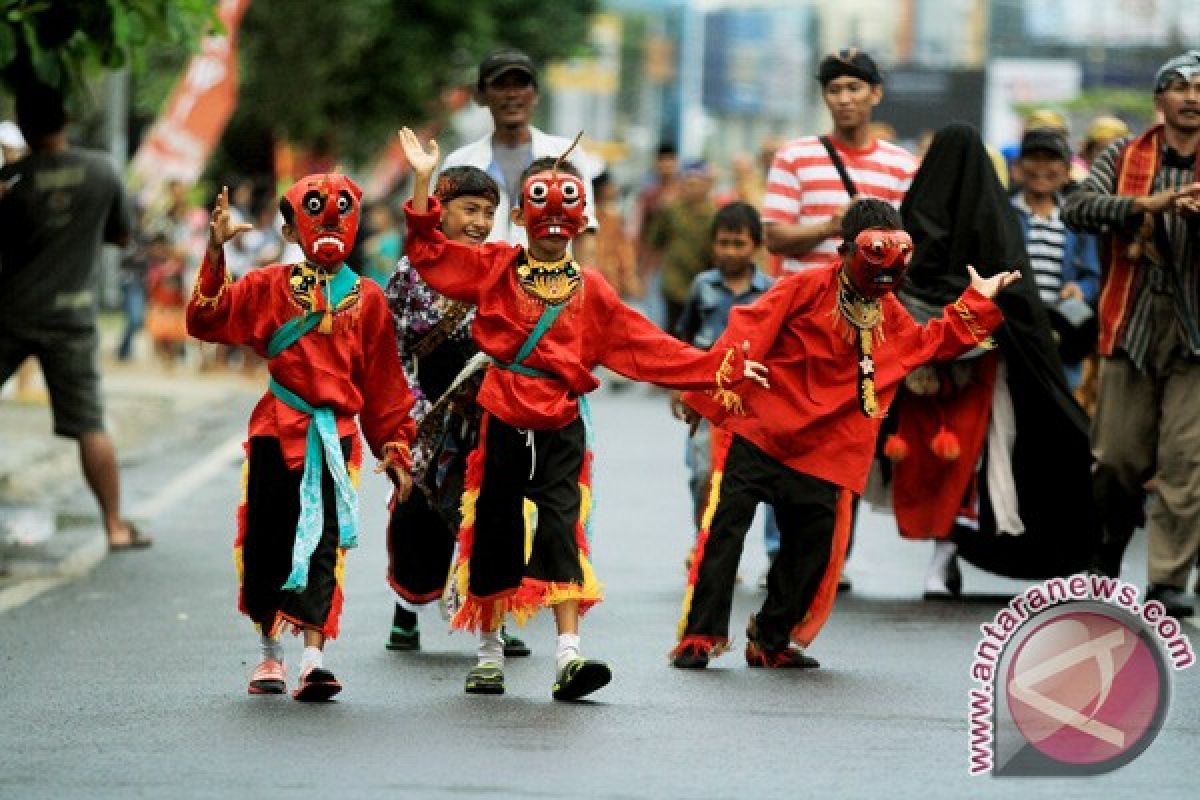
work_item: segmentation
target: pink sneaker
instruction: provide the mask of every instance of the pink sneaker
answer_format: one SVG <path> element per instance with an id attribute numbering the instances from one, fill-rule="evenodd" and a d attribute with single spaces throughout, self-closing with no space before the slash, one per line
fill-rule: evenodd
<path id="1" fill-rule="evenodd" d="M 256 667 L 248 686 L 248 694 L 283 694 L 286 690 L 286 672 L 283 662 L 272 659 L 265 659 Z"/>

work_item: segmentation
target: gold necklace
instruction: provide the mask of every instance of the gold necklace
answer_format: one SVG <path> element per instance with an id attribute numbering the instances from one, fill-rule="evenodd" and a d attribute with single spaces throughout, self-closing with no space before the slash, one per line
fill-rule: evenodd
<path id="1" fill-rule="evenodd" d="M 876 336 L 882 341 L 882 331 L 879 325 L 883 317 L 882 304 L 879 299 L 864 298 L 855 291 L 844 272 L 839 274 L 839 285 L 837 309 L 844 321 L 854 328 L 857 335 L 852 334 L 846 338 L 856 340 L 858 360 L 856 365 L 857 375 L 856 387 L 860 408 L 865 417 L 873 418 L 878 416 L 879 410 L 875 384 L 876 367 L 873 352 Z"/>
<path id="2" fill-rule="evenodd" d="M 525 250 L 523 263 L 518 264 L 517 269 L 518 281 L 525 292 L 544 303 L 559 304 L 570 298 L 582 283 L 582 270 L 566 254 L 560 259 L 553 261 L 540 261 Z"/>

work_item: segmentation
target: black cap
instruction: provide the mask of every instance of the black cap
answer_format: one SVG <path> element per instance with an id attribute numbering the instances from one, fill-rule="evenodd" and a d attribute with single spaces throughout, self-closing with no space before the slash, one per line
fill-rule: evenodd
<path id="1" fill-rule="evenodd" d="M 521 51 L 513 49 L 501 49 L 491 53 L 481 62 L 478 73 L 477 88 L 482 91 L 492 81 L 504 73 L 510 71 L 519 71 L 529 76 L 535 88 L 537 87 L 537 73 L 535 65 L 528 55 Z"/>
<path id="2" fill-rule="evenodd" d="M 852 47 L 828 54 L 818 65 L 817 79 L 822 87 L 838 78 L 847 76 L 860 79 L 873 86 L 881 85 L 883 81 L 882 75 L 876 64 L 869 54 L 856 48 Z"/>
<path id="3" fill-rule="evenodd" d="M 1022 138 L 1018 157 L 1024 157 L 1035 152 L 1046 152 L 1070 164 L 1071 154 L 1069 144 L 1061 132 L 1051 128 L 1035 128 L 1026 132 Z"/>

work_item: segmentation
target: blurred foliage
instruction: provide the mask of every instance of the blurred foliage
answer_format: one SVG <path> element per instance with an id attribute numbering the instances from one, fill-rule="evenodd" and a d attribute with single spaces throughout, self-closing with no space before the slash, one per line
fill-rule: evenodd
<path id="1" fill-rule="evenodd" d="M 1125 120 L 1136 130 L 1151 123 L 1155 115 L 1153 94 L 1145 90 L 1115 89 L 1087 89 L 1071 100 L 1055 104 L 1055 108 L 1066 113 L 1073 122 L 1081 122 L 1083 127 L 1094 117 L 1102 115 L 1115 115 Z M 1033 103 L 1014 104 L 1014 110 L 1023 118 L 1045 105 Z"/>
<path id="2" fill-rule="evenodd" d="M 242 81 L 238 109 L 230 129 L 245 131 L 254 127 L 298 145 L 328 147 L 349 163 L 361 163 L 377 152 L 401 124 L 418 124 L 437 114 L 440 95 L 446 88 L 474 83 L 478 61 L 500 44 L 521 48 L 539 65 L 574 54 L 586 45 L 588 15 L 598 7 L 598 0 L 558 0 L 553 3 L 531 3 L 526 0 L 357 0 L 348 3 L 325 0 L 253 0 L 239 34 Z"/>
<path id="3" fill-rule="evenodd" d="M 175 49 L 190 49 L 209 26 L 218 24 L 212 0 L 0 0 L 0 80 L 14 93 L 30 83 L 39 82 L 61 89 L 66 94 L 84 88 L 89 77 L 101 70 L 129 67 L 135 75 L 144 71 L 147 65 L 145 55 L 151 43 L 158 42 Z"/>

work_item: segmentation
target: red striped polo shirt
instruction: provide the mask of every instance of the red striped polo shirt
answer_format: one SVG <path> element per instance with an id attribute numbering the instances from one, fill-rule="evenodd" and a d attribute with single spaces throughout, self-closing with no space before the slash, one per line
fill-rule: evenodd
<path id="1" fill-rule="evenodd" d="M 769 174 L 762 216 L 766 223 L 807 224 L 822 222 L 833 214 L 850 199 L 840 178 L 824 147 L 816 136 L 805 136 L 789 142 L 777 152 Z M 864 149 L 853 149 L 833 138 L 834 144 L 860 196 L 874 197 L 889 202 L 898 208 L 917 168 L 917 161 L 910 153 L 895 144 L 877 139 Z M 786 257 L 783 262 L 783 272 L 794 272 L 835 262 L 841 237 L 831 237 L 802 257 Z"/>

